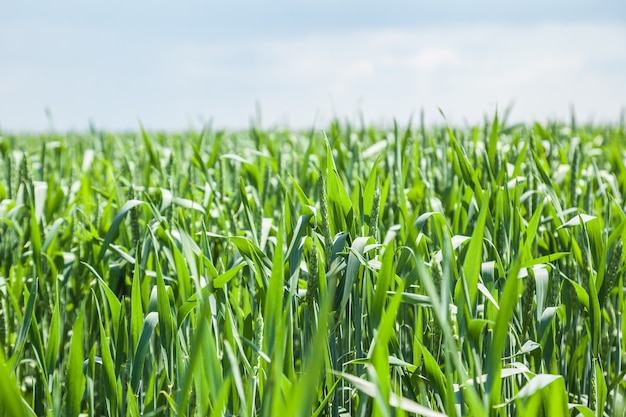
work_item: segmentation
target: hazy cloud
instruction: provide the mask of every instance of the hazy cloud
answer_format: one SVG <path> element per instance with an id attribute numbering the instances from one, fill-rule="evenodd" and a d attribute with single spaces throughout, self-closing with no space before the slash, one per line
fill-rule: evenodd
<path id="1" fill-rule="evenodd" d="M 467 24 L 415 27 L 357 27 L 338 30 L 294 31 L 288 36 L 262 32 L 256 36 L 197 36 L 185 29 L 184 36 L 153 35 L 155 28 L 129 28 L 127 24 L 110 27 L 73 20 L 64 25 L 37 17 L 37 31 L 11 23 L 0 27 L 0 96 L 0 128 L 7 130 L 38 130 L 48 128 L 43 109 L 51 108 L 57 129 L 85 128 L 91 118 L 100 126 L 113 129 L 136 128 L 139 116 L 147 127 L 183 129 L 212 117 L 219 126 L 245 127 L 259 102 L 267 124 L 287 122 L 296 127 L 310 126 L 316 117 L 321 123 L 334 115 L 353 118 L 360 111 L 371 121 L 390 121 L 395 115 L 401 122 L 424 108 L 429 121 L 442 122 L 437 108 L 441 107 L 452 122 L 477 121 L 514 101 L 513 119 L 525 120 L 567 117 L 572 104 L 580 117 L 615 120 L 626 103 L 626 52 L 622 44 L 626 36 L 626 26 L 620 23 L 548 22 L 515 25 L 503 24 Z M 225 23 L 206 20 L 207 28 Z M 161 5 L 147 14 L 158 15 Z"/>

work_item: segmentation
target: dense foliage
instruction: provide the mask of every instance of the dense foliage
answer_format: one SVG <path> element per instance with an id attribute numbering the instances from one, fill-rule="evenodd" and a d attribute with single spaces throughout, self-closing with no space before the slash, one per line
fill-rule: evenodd
<path id="1" fill-rule="evenodd" d="M 252 128 L 246 132 L 203 131 L 180 134 L 118 134 L 104 133 L 0 137 L 0 415 L 178 416 L 205 415 L 272 416 L 347 415 L 506 416 L 623 415 L 626 406 L 624 258 L 626 175 L 626 137 L 623 126 L 507 125 L 496 119 L 475 128 L 367 128 L 336 122 L 325 131 L 298 132 Z"/>

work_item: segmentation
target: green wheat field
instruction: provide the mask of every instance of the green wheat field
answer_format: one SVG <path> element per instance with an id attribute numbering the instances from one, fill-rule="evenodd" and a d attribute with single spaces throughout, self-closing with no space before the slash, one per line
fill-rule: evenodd
<path id="1" fill-rule="evenodd" d="M 626 132 L 623 124 L 578 126 L 576 121 L 512 125 L 495 116 L 480 125 L 460 127 L 391 126 L 387 128 L 334 121 L 324 129 L 298 130 L 254 128 L 238 132 L 207 129 L 176 134 L 138 130 L 132 133 L 87 132 L 83 134 L 0 135 L 0 416 L 432 416 L 622 416 L 626 412 L 625 269 L 623 242 L 626 231 Z"/>

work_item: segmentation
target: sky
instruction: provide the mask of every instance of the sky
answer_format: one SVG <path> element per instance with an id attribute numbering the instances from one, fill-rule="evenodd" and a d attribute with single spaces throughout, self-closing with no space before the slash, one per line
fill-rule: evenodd
<path id="1" fill-rule="evenodd" d="M 572 112 L 584 122 L 618 122 L 626 106 L 626 1 L 593 1 L 568 0 L 511 2 L 475 0 L 471 2 L 443 0 L 331 1 L 209 1 L 83 1 L 58 0 L 51 2 L 23 0 L 0 2 L 0 132 L 32 132 L 86 130 L 92 125 L 105 130 L 137 130 L 140 124 L 151 130 L 199 129 L 209 122 L 217 128 L 246 128 L 254 118 L 267 127 L 287 126 L 294 128 L 322 127 L 332 118 L 381 124 L 405 123 L 423 113 L 428 123 L 472 124 L 510 108 L 510 122 L 569 120 Z"/>

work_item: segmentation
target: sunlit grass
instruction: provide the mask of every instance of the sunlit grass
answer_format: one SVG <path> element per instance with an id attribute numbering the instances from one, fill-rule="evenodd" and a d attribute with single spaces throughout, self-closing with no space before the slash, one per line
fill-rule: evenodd
<path id="1" fill-rule="evenodd" d="M 623 358 L 624 267 L 623 242 L 626 220 L 622 195 L 626 188 L 623 126 L 507 125 L 496 117 L 485 125 L 462 129 L 413 127 L 386 130 L 334 122 L 324 131 L 299 132 L 253 128 L 246 132 L 203 131 L 178 134 L 92 132 L 84 135 L 1 136 L 0 146 L 0 415 L 180 416 L 195 415 L 284 416 L 398 415 L 454 416 L 623 415 L 625 390 Z"/>

